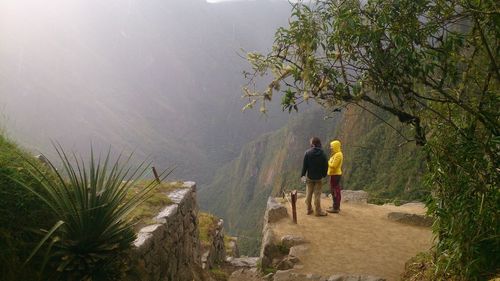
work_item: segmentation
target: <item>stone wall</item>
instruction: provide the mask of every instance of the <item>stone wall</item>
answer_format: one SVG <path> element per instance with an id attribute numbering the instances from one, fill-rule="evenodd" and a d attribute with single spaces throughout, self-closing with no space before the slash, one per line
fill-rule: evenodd
<path id="1" fill-rule="evenodd" d="M 165 281 L 193 280 L 196 270 L 201 267 L 200 247 L 197 215 L 198 211 L 198 206 L 196 200 L 196 186 L 194 182 L 185 182 L 181 188 L 168 194 L 173 204 L 166 207 L 157 215 L 155 219 L 156 223 L 142 228 L 139 232 L 130 256 L 137 275 L 138 280 Z"/>

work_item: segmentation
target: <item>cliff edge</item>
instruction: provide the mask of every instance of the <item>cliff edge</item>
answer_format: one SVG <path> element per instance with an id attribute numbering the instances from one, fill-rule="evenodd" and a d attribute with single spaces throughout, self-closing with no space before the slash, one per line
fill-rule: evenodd
<path id="1" fill-rule="evenodd" d="M 427 223 L 423 226 L 415 225 L 412 220 L 393 220 L 393 213 L 406 214 L 411 217 L 418 216 L 424 219 L 425 207 L 420 203 L 411 203 L 400 206 L 367 204 L 362 194 L 355 194 L 351 191 L 343 191 L 343 197 L 351 200 L 342 202 L 340 213 L 321 217 L 306 215 L 306 208 L 303 195 L 299 194 L 297 205 L 298 224 L 294 224 L 291 218 L 291 205 L 287 199 L 279 198 L 269 198 L 263 233 L 263 242 L 261 250 L 262 268 L 263 272 L 271 272 L 274 281 L 287 280 L 383 280 L 391 281 L 399 279 L 404 270 L 405 262 L 418 253 L 427 250 L 431 247 L 432 235 Z M 330 206 L 332 199 L 324 197 L 321 202 L 323 208 Z"/>

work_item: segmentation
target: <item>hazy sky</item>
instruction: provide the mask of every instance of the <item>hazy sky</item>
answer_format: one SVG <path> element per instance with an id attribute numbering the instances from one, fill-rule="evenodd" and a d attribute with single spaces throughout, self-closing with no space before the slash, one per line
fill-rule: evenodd
<path id="1" fill-rule="evenodd" d="M 230 2 L 249 2 L 258 1 L 256 0 L 206 0 L 207 3 L 213 3 Z M 285 0 L 271 0 L 274 1 L 287 1 Z M 293 2 L 295 2 L 294 0 Z"/>
<path id="2" fill-rule="evenodd" d="M 240 50 L 264 51 L 272 46 L 273 34 L 277 27 L 286 24 L 291 9 L 285 0 L 232 1 L 226 5 L 207 4 L 206 0 L 105 0 L 53 0 L 46 2 L 27 0 L 0 0 L 0 128 L 6 128 L 9 135 L 28 148 L 45 153 L 52 151 L 50 141 L 55 140 L 77 151 L 85 152 L 91 143 L 106 148 L 111 145 L 118 151 L 136 151 L 137 159 L 150 154 L 159 167 L 177 164 L 179 176 L 200 182 L 209 178 L 217 167 L 237 156 L 242 145 L 264 133 L 279 128 L 288 118 L 275 102 L 276 109 L 265 122 L 258 112 L 240 113 L 245 101 L 241 99 L 241 87 L 245 82 L 241 72 L 249 67 Z"/>
<path id="3" fill-rule="evenodd" d="M 254 0 L 207 0 L 208 3 L 213 3 L 228 2 L 244 1 L 256 1 Z"/>

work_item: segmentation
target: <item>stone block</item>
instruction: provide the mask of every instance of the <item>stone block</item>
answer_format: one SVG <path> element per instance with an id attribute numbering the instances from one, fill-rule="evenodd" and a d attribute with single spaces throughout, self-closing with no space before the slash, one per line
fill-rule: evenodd
<path id="1" fill-rule="evenodd" d="M 176 204 L 165 207 L 155 218 L 155 220 L 159 223 L 163 223 L 165 224 L 169 218 L 175 216 L 177 213 L 178 209 L 178 205 Z"/>
<path id="2" fill-rule="evenodd" d="M 428 227 L 432 226 L 433 222 L 432 218 L 427 216 L 421 215 L 413 214 L 402 212 L 392 212 L 388 214 L 388 219 L 396 222 L 414 226 Z"/>
<path id="3" fill-rule="evenodd" d="M 280 261 L 276 266 L 276 269 L 281 270 L 285 270 L 292 269 L 294 266 L 294 264 L 289 261 L 285 260 Z"/>
<path id="4" fill-rule="evenodd" d="M 360 190 L 342 190 L 341 193 L 341 198 L 342 202 L 357 203 L 367 203 L 368 197 L 368 193 L 364 191 Z"/>
<path id="5" fill-rule="evenodd" d="M 281 238 L 281 244 L 288 248 L 290 248 L 294 246 L 303 244 L 308 242 L 303 238 L 303 237 L 295 235 L 286 235 Z"/>
<path id="6" fill-rule="evenodd" d="M 310 248 L 304 245 L 299 245 L 297 246 L 291 247 L 289 252 L 289 256 L 301 257 L 305 255 L 305 254 L 309 249 Z"/>
<path id="7" fill-rule="evenodd" d="M 136 239 L 133 243 L 134 247 L 134 251 L 136 251 L 139 255 L 143 255 L 145 253 L 149 251 L 152 244 L 153 239 L 153 235 L 150 233 L 145 232 L 147 233 L 140 233 L 138 234 Z"/>
<path id="8" fill-rule="evenodd" d="M 182 188 L 187 188 L 194 192 L 196 192 L 196 183 L 192 181 L 187 181 L 183 183 Z"/>
<path id="9" fill-rule="evenodd" d="M 164 224 L 152 224 L 154 225 L 149 225 L 144 227 L 140 229 L 139 233 L 150 233 L 153 235 L 163 235 L 161 234 L 165 231 L 165 227 Z"/>
<path id="10" fill-rule="evenodd" d="M 242 267 L 249 268 L 256 267 L 259 260 L 259 258 L 257 257 L 241 257 L 239 258 L 233 258 L 230 260 L 230 264 L 235 267 Z"/>
<path id="11" fill-rule="evenodd" d="M 263 236 L 261 247 L 261 251 L 260 255 L 262 267 L 264 268 L 268 268 L 272 266 L 272 262 L 274 258 L 282 256 L 275 242 L 275 236 L 271 228 L 267 227 L 266 226 Z"/>
<path id="12" fill-rule="evenodd" d="M 299 262 L 299 260 L 297 257 L 291 256 L 287 256 L 276 264 L 276 269 L 281 270 L 285 270 L 294 268 L 295 264 Z"/>
<path id="13" fill-rule="evenodd" d="M 322 279 L 321 275 L 310 273 L 309 274 L 305 274 L 307 275 L 305 276 L 307 280 L 322 281 L 321 279 Z"/>
<path id="14" fill-rule="evenodd" d="M 171 201 L 177 204 L 179 204 L 186 199 L 187 196 L 192 192 L 191 188 L 184 188 L 182 189 L 174 190 L 167 195 Z"/>
<path id="15" fill-rule="evenodd" d="M 284 218 L 288 217 L 287 208 L 276 201 L 274 197 L 269 197 L 267 202 L 267 206 L 264 218 L 266 223 L 273 223 L 278 221 Z"/>
<path id="16" fill-rule="evenodd" d="M 279 270 L 274 274 L 273 279 L 273 281 L 286 281 L 291 280 L 292 276 L 292 270 Z"/>

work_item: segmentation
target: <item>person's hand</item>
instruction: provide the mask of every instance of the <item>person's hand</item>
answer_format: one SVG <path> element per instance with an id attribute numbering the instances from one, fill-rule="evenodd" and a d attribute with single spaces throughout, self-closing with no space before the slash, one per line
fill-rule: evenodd
<path id="1" fill-rule="evenodd" d="M 304 183 L 306 183 L 306 176 L 302 176 L 301 178 L 301 182 Z"/>

